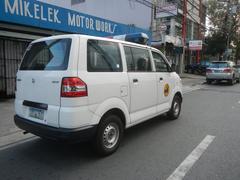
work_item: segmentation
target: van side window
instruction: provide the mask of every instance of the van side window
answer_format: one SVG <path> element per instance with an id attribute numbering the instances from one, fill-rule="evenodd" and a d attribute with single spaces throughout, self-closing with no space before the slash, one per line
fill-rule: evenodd
<path id="1" fill-rule="evenodd" d="M 135 72 L 150 72 L 152 71 L 151 62 L 149 54 L 149 51 L 146 49 L 131 47 L 129 47 L 125 46 L 124 48 L 127 64 L 128 71 Z"/>
<path id="2" fill-rule="evenodd" d="M 152 51 L 153 58 L 155 65 L 157 73 L 158 72 L 169 72 L 171 71 L 169 65 L 168 65 L 160 54 Z"/>
<path id="3" fill-rule="evenodd" d="M 135 71 L 135 65 L 132 54 L 132 51 L 130 47 L 124 47 L 125 54 L 127 66 L 127 70 L 130 71 Z"/>
<path id="4" fill-rule="evenodd" d="M 122 65 L 119 47 L 117 43 L 105 41 L 97 40 L 88 40 L 87 47 L 87 70 L 90 72 L 122 72 Z"/>

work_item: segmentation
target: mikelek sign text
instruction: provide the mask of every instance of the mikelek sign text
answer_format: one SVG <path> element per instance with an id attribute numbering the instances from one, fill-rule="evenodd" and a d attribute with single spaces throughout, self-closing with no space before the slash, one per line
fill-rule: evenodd
<path id="1" fill-rule="evenodd" d="M 149 34 L 149 32 L 145 30 L 118 23 L 100 18 L 71 10 L 59 7 L 44 3 L 34 0 L 0 0 L 0 21 L 4 21 L 9 23 L 13 23 L 26 25 L 36 27 L 60 31 L 65 32 L 78 33 L 91 35 L 102 36 L 109 36 L 123 34 L 125 33 L 142 32 Z"/>

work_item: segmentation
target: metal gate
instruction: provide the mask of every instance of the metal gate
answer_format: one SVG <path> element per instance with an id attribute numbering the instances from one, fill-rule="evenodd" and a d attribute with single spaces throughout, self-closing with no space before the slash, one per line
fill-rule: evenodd
<path id="1" fill-rule="evenodd" d="M 10 39 L 2 38 L 0 36 L 0 98 L 13 97 L 14 97 L 15 93 L 16 85 L 16 73 L 22 57 L 29 43 L 29 41 L 23 40 Z"/>

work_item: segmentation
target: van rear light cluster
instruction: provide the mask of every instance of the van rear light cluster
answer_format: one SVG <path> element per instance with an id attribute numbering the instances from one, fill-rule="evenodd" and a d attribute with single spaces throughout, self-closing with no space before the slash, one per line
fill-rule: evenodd
<path id="1" fill-rule="evenodd" d="M 68 78 L 64 78 L 63 77 L 62 82 L 61 97 L 81 97 L 88 96 L 87 86 L 86 83 L 79 78 L 77 77 L 70 77 Z"/>
<path id="2" fill-rule="evenodd" d="M 212 70 L 210 69 L 206 69 L 206 73 L 212 73 Z"/>
<path id="3" fill-rule="evenodd" d="M 226 68 L 226 70 L 225 68 L 223 72 L 226 73 L 232 73 L 232 69 L 228 68 Z"/>

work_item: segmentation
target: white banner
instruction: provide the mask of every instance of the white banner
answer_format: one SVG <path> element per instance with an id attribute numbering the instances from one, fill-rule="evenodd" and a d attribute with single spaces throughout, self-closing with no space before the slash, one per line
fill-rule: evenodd
<path id="1" fill-rule="evenodd" d="M 189 49 L 192 50 L 202 50 L 202 40 L 193 40 L 189 41 Z"/>

